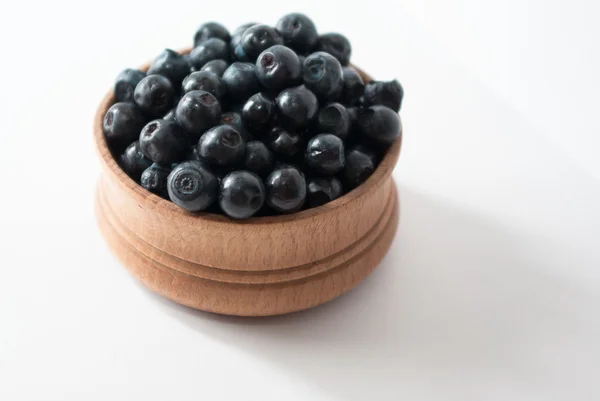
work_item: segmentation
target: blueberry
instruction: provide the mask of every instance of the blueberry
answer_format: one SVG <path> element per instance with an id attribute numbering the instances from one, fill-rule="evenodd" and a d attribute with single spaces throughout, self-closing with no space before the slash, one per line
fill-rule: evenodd
<path id="1" fill-rule="evenodd" d="M 269 129 L 276 112 L 276 108 L 274 100 L 269 96 L 264 93 L 257 93 L 249 98 L 242 110 L 242 119 L 244 124 L 252 134 L 262 134 Z"/>
<path id="2" fill-rule="evenodd" d="M 114 89 L 115 95 L 117 102 L 125 102 L 123 101 L 131 102 L 133 101 L 134 91 L 137 85 L 146 75 L 145 73 L 139 70 L 135 69 L 126 69 L 117 75 L 115 80 Z"/>
<path id="3" fill-rule="evenodd" d="M 249 135 L 247 130 L 243 123 L 242 117 L 240 113 L 236 112 L 228 112 L 222 114 L 220 123 L 232 126 L 235 129 L 240 133 L 245 141 L 249 141 Z"/>
<path id="4" fill-rule="evenodd" d="M 225 60 L 229 60 L 229 51 L 228 44 L 223 40 L 216 38 L 211 38 L 202 42 L 190 52 L 190 62 L 195 70 L 199 70 L 210 61 L 220 59 Z"/>
<path id="5" fill-rule="evenodd" d="M 281 45 L 276 45 L 267 49 L 260 54 L 256 62 L 256 73 L 263 86 L 270 89 L 281 89 L 300 84 L 301 79 L 302 66 L 298 57 L 292 49 Z"/>
<path id="6" fill-rule="evenodd" d="M 323 52 L 317 52 L 308 56 L 305 60 L 303 68 L 303 77 L 304 85 L 313 92 L 320 98 L 333 101 L 340 97 L 343 89 L 343 73 L 342 68 L 338 60 L 330 54 Z"/>
<path id="7" fill-rule="evenodd" d="M 172 170 L 168 177 L 167 185 L 169 197 L 174 203 L 186 210 L 192 212 L 200 211 L 205 209 L 215 202 L 218 196 L 218 191 L 219 183 L 216 177 L 205 165 L 198 161 L 193 160 L 184 162 L 180 164 Z"/>
<path id="8" fill-rule="evenodd" d="M 218 23 L 214 22 L 209 22 L 200 26 L 196 32 L 194 38 L 194 47 L 196 47 L 203 42 L 211 38 L 217 38 L 225 42 L 229 42 L 231 38 L 228 30 L 222 25 Z"/>
<path id="9" fill-rule="evenodd" d="M 111 149 L 120 152 L 127 146 L 136 140 L 139 136 L 139 132 L 146 122 L 146 118 L 140 110 L 135 104 L 127 102 L 120 102 L 111 106 L 104 117 L 103 124 L 103 129 L 107 142 Z"/>
<path id="10" fill-rule="evenodd" d="M 238 45 L 241 45 L 241 40 L 244 33 L 247 29 L 255 25 L 258 25 L 258 23 L 251 22 L 242 25 L 237 28 L 234 32 L 231 37 L 230 46 L 230 50 L 233 54 L 235 52 L 234 51 Z"/>
<path id="11" fill-rule="evenodd" d="M 269 133 L 267 139 L 267 143 L 275 154 L 290 158 L 300 154 L 304 148 L 304 143 L 300 135 L 289 131 L 279 127 L 274 127 Z"/>
<path id="12" fill-rule="evenodd" d="M 285 166 L 273 171 L 267 178 L 265 183 L 266 191 L 266 203 L 273 209 L 282 213 L 291 213 L 301 209 L 305 201 L 307 192 L 305 179 L 298 169 L 289 166 Z"/>
<path id="13" fill-rule="evenodd" d="M 217 60 L 212 60 L 206 63 L 201 69 L 201 71 L 207 71 L 212 72 L 218 76 L 220 79 L 225 71 L 229 66 L 229 64 L 227 61 L 220 59 L 215 59 Z"/>
<path id="14" fill-rule="evenodd" d="M 246 219 L 252 216 L 261 209 L 265 201 L 265 188 L 261 179 L 254 173 L 247 171 L 235 171 L 224 177 L 220 186 L 219 204 L 222 210 L 229 216 L 236 219 Z"/>
<path id="15" fill-rule="evenodd" d="M 135 103 L 139 106 L 142 111 L 154 116 L 163 116 L 172 106 L 174 98 L 174 90 L 170 81 L 165 77 L 161 75 L 148 75 L 139 82 L 134 91 L 134 97 Z"/>
<path id="16" fill-rule="evenodd" d="M 341 174 L 343 180 L 348 189 L 352 189 L 357 187 L 368 179 L 374 171 L 376 166 L 374 157 L 373 157 L 372 153 L 360 147 L 356 147 L 346 152 L 346 161 L 344 169 Z"/>
<path id="17" fill-rule="evenodd" d="M 351 116 L 347 109 L 339 103 L 331 103 L 320 110 L 317 120 L 317 132 L 328 133 L 335 135 L 343 140 L 347 138 L 351 125 Z"/>
<path id="18" fill-rule="evenodd" d="M 259 24 L 249 28 L 243 33 L 240 44 L 241 44 L 244 54 L 251 60 L 255 60 L 261 52 L 275 45 L 283 45 L 283 39 L 279 33 L 273 28 L 267 25 Z"/>
<path id="19" fill-rule="evenodd" d="M 260 87 L 258 79 L 255 73 L 255 65 L 250 63 L 236 62 L 230 65 L 224 73 L 222 79 L 231 97 L 239 101 L 243 101 L 255 93 L 258 92 Z"/>
<path id="20" fill-rule="evenodd" d="M 278 111 L 282 124 L 291 128 L 303 128 L 308 126 L 314 121 L 317 116 L 318 108 L 318 102 L 316 96 L 303 85 L 297 87 L 284 90 L 280 93 L 276 100 Z"/>
<path id="21" fill-rule="evenodd" d="M 343 190 L 341 182 L 336 177 L 331 177 L 329 178 L 314 178 L 309 180 L 307 187 L 307 200 L 310 207 L 315 207 L 320 206 L 340 197 L 342 194 Z"/>
<path id="22" fill-rule="evenodd" d="M 355 69 L 351 67 L 343 67 L 343 87 L 341 100 L 345 105 L 350 106 L 357 105 L 365 89 L 365 86 L 361 77 Z"/>
<path id="23" fill-rule="evenodd" d="M 357 122 L 358 128 L 362 134 L 380 144 L 386 145 L 391 143 L 400 136 L 402 130 L 399 115 L 394 111 L 386 106 L 376 105 L 363 110 L 358 117 Z"/>
<path id="24" fill-rule="evenodd" d="M 139 182 L 142 172 L 152 164 L 152 161 L 145 157 L 141 151 L 139 141 L 136 141 L 129 145 L 121 156 L 119 162 L 121 167 L 130 178 L 137 182 Z"/>
<path id="25" fill-rule="evenodd" d="M 276 25 L 277 30 L 281 33 L 285 44 L 295 50 L 301 52 L 311 51 L 315 46 L 319 38 L 316 27 L 310 18 L 303 14 L 297 13 L 292 13 L 286 15 L 279 20 Z"/>
<path id="26" fill-rule="evenodd" d="M 317 46 L 318 50 L 328 53 L 335 57 L 343 66 L 348 66 L 351 54 L 351 47 L 350 43 L 346 37 L 338 33 L 329 33 L 320 36 L 318 42 Z"/>
<path id="27" fill-rule="evenodd" d="M 176 108 L 173 108 L 165 114 L 162 118 L 162 119 L 167 120 L 171 120 L 176 121 Z"/>
<path id="28" fill-rule="evenodd" d="M 211 129 L 202 135 L 198 143 L 198 154 L 212 166 L 217 167 L 236 166 L 243 162 L 245 150 L 245 143 L 240 133 L 232 127 L 228 125 L 220 125 Z"/>
<path id="29" fill-rule="evenodd" d="M 247 141 L 244 162 L 244 168 L 263 177 L 270 173 L 273 167 L 274 158 L 272 153 L 263 142 L 259 141 Z"/>
<path id="30" fill-rule="evenodd" d="M 177 122 L 170 120 L 155 120 L 150 122 L 142 129 L 139 139 L 140 147 L 144 156 L 156 163 L 165 165 L 180 161 L 184 159 L 185 153 L 189 144 L 187 136 L 181 127 Z"/>
<path id="31" fill-rule="evenodd" d="M 176 116 L 183 128 L 193 135 L 193 138 L 197 138 L 208 129 L 218 124 L 221 116 L 221 107 L 215 96 L 208 92 L 200 90 L 193 90 L 184 95 L 177 106 L 176 112 Z"/>
<path id="32" fill-rule="evenodd" d="M 190 72 L 190 67 L 184 56 L 170 49 L 165 49 L 154 61 L 148 71 L 148 75 L 161 75 L 169 79 L 173 87 L 176 88 L 180 87 L 181 82 Z"/>
<path id="33" fill-rule="evenodd" d="M 335 174 L 343 169 L 345 162 L 344 145 L 342 140 L 337 136 L 330 134 L 319 134 L 312 138 L 308 143 L 305 156 L 305 161 L 308 167 L 314 172 L 320 174 L 331 175 Z"/>
<path id="34" fill-rule="evenodd" d="M 221 79 L 215 74 L 209 71 L 196 71 L 187 76 L 182 83 L 182 92 L 187 93 L 194 90 L 202 90 L 210 93 L 216 97 L 220 101 L 225 97 L 226 89 Z"/>
<path id="35" fill-rule="evenodd" d="M 364 102 L 365 106 L 382 105 L 387 107 L 397 112 L 400 110 L 404 93 L 403 88 L 397 80 L 387 81 L 373 81 L 368 83 L 364 88 Z"/>
<path id="36" fill-rule="evenodd" d="M 142 173 L 140 181 L 141 186 L 149 191 L 162 197 L 166 199 L 169 199 L 167 187 L 167 181 L 171 168 L 167 167 L 154 163 Z"/>

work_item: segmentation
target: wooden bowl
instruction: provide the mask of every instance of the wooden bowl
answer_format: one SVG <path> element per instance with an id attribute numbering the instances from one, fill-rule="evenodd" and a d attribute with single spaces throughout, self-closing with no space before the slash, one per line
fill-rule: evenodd
<path id="1" fill-rule="evenodd" d="M 115 100 L 112 90 L 103 100 L 96 113 L 94 124 L 95 143 L 100 157 L 103 171 L 98 186 L 96 200 L 96 213 L 101 231 L 109 246 L 129 272 L 150 289 L 176 302 L 201 310 L 229 315 L 260 316 L 283 314 L 313 307 L 336 298 L 354 287 L 377 267 L 389 248 L 395 235 L 399 217 L 397 192 L 391 174 L 400 153 L 401 138 L 393 144 L 373 175 L 362 185 L 340 198 L 323 206 L 284 216 L 250 218 L 243 221 L 235 221 L 224 216 L 206 213 L 192 214 L 149 192 L 129 178 L 116 163 L 107 146 L 102 127 L 103 117 Z M 370 80 L 369 76 L 359 71 L 365 80 Z"/>

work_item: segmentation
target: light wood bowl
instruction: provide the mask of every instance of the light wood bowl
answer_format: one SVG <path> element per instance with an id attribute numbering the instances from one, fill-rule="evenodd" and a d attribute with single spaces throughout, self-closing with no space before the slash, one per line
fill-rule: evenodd
<path id="1" fill-rule="evenodd" d="M 334 299 L 353 288 L 375 269 L 389 249 L 396 232 L 399 216 L 399 207 L 396 189 L 391 173 L 398 159 L 401 147 L 401 137 L 393 144 L 373 175 L 362 185 L 340 198 L 323 206 L 284 216 L 250 218 L 243 221 L 235 221 L 224 216 L 206 213 L 192 214 L 149 192 L 129 178 L 116 163 L 107 146 L 102 127 L 103 116 L 115 100 L 112 90 L 103 100 L 96 113 L 94 124 L 95 142 L 103 168 L 96 195 L 96 213 L 101 231 L 110 248 L 128 270 L 148 288 L 178 303 L 201 310 L 229 315 L 260 316 L 283 314 L 310 308 Z M 359 71 L 366 81 L 372 78 Z"/>

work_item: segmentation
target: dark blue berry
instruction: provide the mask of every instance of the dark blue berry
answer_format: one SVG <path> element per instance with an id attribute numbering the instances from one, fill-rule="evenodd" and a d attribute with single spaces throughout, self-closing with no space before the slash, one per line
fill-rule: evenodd
<path id="1" fill-rule="evenodd" d="M 145 116 L 135 104 L 127 102 L 120 102 L 111 106 L 104 117 L 103 124 L 103 130 L 108 144 L 113 151 L 121 151 L 127 146 L 138 139 L 140 131 L 146 122 Z"/>
<path id="2" fill-rule="evenodd" d="M 250 63 L 236 62 L 230 65 L 224 73 L 222 79 L 231 98 L 240 101 L 244 101 L 259 90 L 260 87 L 258 79 L 255 73 L 255 65 Z"/>
<path id="3" fill-rule="evenodd" d="M 323 133 L 330 133 L 337 136 L 343 140 L 347 138 L 348 136 L 351 125 L 351 116 L 347 109 L 339 103 L 331 103 L 320 110 L 317 120 L 317 131 Z"/>
<path id="4" fill-rule="evenodd" d="M 259 141 L 247 141 L 244 162 L 244 168 L 263 177 L 270 173 L 273 167 L 274 158 L 272 153 L 263 142 Z"/>
<path id="5" fill-rule="evenodd" d="M 209 71 L 196 71 L 187 76 L 182 83 L 182 92 L 187 93 L 194 90 L 202 90 L 210 93 L 216 97 L 220 101 L 225 98 L 226 89 L 221 79 L 215 74 Z"/>
<path id="6" fill-rule="evenodd" d="M 276 100 L 278 111 L 282 124 L 291 128 L 303 128 L 308 126 L 316 119 L 318 111 L 318 102 L 315 95 L 303 85 L 296 87 L 283 90 L 279 95 Z"/>
<path id="7" fill-rule="evenodd" d="M 241 45 L 241 40 L 244 33 L 247 29 L 255 25 L 258 25 L 258 23 L 251 22 L 242 25 L 237 28 L 234 32 L 231 37 L 230 46 L 230 50 L 233 54 L 238 45 Z"/>
<path id="8" fill-rule="evenodd" d="M 305 161 L 309 169 L 314 172 L 320 174 L 331 175 L 335 174 L 343 169 L 345 164 L 344 142 L 337 136 L 330 134 L 319 134 L 311 139 L 308 143 L 305 156 Z"/>
<path id="9" fill-rule="evenodd" d="M 167 120 L 171 120 L 176 121 L 176 108 L 173 108 L 165 114 L 162 118 L 162 119 Z"/>
<path id="10" fill-rule="evenodd" d="M 194 47 L 196 47 L 203 42 L 211 38 L 217 38 L 222 40 L 225 42 L 229 42 L 231 38 L 228 30 L 222 25 L 218 23 L 214 22 L 209 22 L 200 26 L 196 32 L 194 38 Z"/>
<path id="11" fill-rule="evenodd" d="M 322 99 L 332 101 L 337 100 L 341 95 L 343 88 L 343 73 L 342 68 L 338 60 L 330 54 L 323 52 L 317 52 L 308 56 L 305 60 L 303 68 L 303 77 L 304 85 Z"/>
<path id="12" fill-rule="evenodd" d="M 281 89 L 300 84 L 301 79 L 302 66 L 298 57 L 292 49 L 281 45 L 276 45 L 267 49 L 260 54 L 256 62 L 256 73 L 262 85 L 270 89 Z"/>
<path id="13" fill-rule="evenodd" d="M 291 213 L 301 209 L 305 201 L 307 192 L 305 179 L 298 169 L 290 166 L 285 166 L 273 171 L 267 178 L 265 183 L 266 191 L 266 201 L 269 207 L 280 213 Z"/>
<path id="14" fill-rule="evenodd" d="M 275 127 L 270 131 L 266 140 L 269 146 L 275 154 L 290 158 L 301 154 L 304 149 L 305 142 L 304 142 L 299 134 L 287 130 L 279 127 Z"/>
<path id="15" fill-rule="evenodd" d="M 195 70 L 199 70 L 209 62 L 217 59 L 228 60 L 229 58 L 229 51 L 228 44 L 223 40 L 216 38 L 211 38 L 202 42 L 190 52 L 190 62 Z"/>
<path id="16" fill-rule="evenodd" d="M 171 171 L 171 168 L 154 163 L 142 173 L 140 181 L 141 186 L 149 191 L 162 197 L 169 200 L 167 185 L 168 177 Z"/>
<path id="17" fill-rule="evenodd" d="M 327 178 L 314 178 L 309 180 L 307 187 L 307 199 L 309 207 L 317 207 L 339 198 L 343 192 L 342 184 L 336 177 L 329 177 Z"/>
<path id="18" fill-rule="evenodd" d="M 165 49 L 154 61 L 148 71 L 148 75 L 161 75 L 169 79 L 173 87 L 176 88 L 180 87 L 181 82 L 190 72 L 190 67 L 184 56 L 170 49 Z"/>
<path id="19" fill-rule="evenodd" d="M 265 201 L 265 188 L 261 179 L 254 173 L 247 171 L 236 171 L 229 174 L 222 179 L 220 187 L 219 204 L 222 210 L 229 216 L 236 219 L 246 219 L 252 216 L 261 209 Z"/>
<path id="20" fill-rule="evenodd" d="M 119 163 L 121 167 L 130 178 L 137 182 L 139 182 L 142 172 L 152 164 L 152 161 L 144 156 L 140 148 L 139 140 L 129 145 L 119 159 Z"/>
<path id="21" fill-rule="evenodd" d="M 350 106 L 357 105 L 365 89 L 365 86 L 361 77 L 355 69 L 351 67 L 343 67 L 343 87 L 341 100 L 345 105 Z"/>
<path id="22" fill-rule="evenodd" d="M 229 66 L 229 64 L 227 61 L 220 59 L 215 59 L 217 60 L 212 60 L 206 63 L 201 69 L 201 71 L 207 71 L 212 72 L 218 76 L 220 78 L 222 77 L 225 71 Z"/>
<path id="23" fill-rule="evenodd" d="M 368 107 L 374 105 L 383 105 L 397 112 L 400 110 L 404 92 L 403 88 L 397 80 L 390 81 L 370 81 L 364 88 L 364 105 Z"/>
<path id="24" fill-rule="evenodd" d="M 174 90 L 170 80 L 161 75 L 148 75 L 139 82 L 134 91 L 134 97 L 135 103 L 139 106 L 141 110 L 155 117 L 162 116 L 172 107 L 174 98 Z"/>
<path id="25" fill-rule="evenodd" d="M 349 150 L 346 154 L 346 160 L 344 169 L 341 174 L 341 176 L 347 189 L 352 189 L 357 187 L 368 179 L 375 170 L 376 163 L 372 153 L 360 147 L 356 147 Z"/>
<path id="26" fill-rule="evenodd" d="M 184 162 L 175 167 L 169 175 L 167 184 L 169 197 L 173 202 L 187 211 L 194 212 L 204 210 L 217 200 L 219 183 L 217 178 L 203 163 L 193 160 Z"/>
<path id="27" fill-rule="evenodd" d="M 120 73 L 116 76 L 114 87 L 115 95 L 117 102 L 133 102 L 134 90 L 137 85 L 146 75 L 145 73 L 139 70 L 135 69 L 125 69 Z"/>
<path id="28" fill-rule="evenodd" d="M 245 143 L 241 134 L 231 126 L 227 125 L 220 125 L 211 129 L 202 135 L 198 143 L 198 153 L 202 159 L 206 160 L 211 166 L 218 167 L 224 167 L 240 165 L 244 161 Z"/>
<path id="29" fill-rule="evenodd" d="M 335 57 L 343 66 L 348 66 L 351 54 L 351 47 L 350 43 L 346 37 L 338 33 L 329 33 L 320 36 L 317 45 L 318 50 L 328 53 Z"/>
<path id="30" fill-rule="evenodd" d="M 220 122 L 222 126 L 223 124 L 232 126 L 235 129 L 240 133 L 245 141 L 248 141 L 250 136 L 245 126 L 242 119 L 241 113 L 235 112 L 222 113 Z"/>
<path id="31" fill-rule="evenodd" d="M 219 123 L 221 115 L 221 107 L 215 96 L 208 92 L 200 90 L 195 90 L 189 92 L 184 95 L 177 106 L 176 113 L 177 119 L 184 129 L 191 133 L 193 138 L 197 138 L 208 129 L 215 126 Z"/>
<path id="32" fill-rule="evenodd" d="M 188 138 L 186 134 L 177 122 L 170 120 L 155 120 L 148 123 L 142 130 L 139 138 L 140 148 L 146 157 L 156 163 L 166 165 L 183 160 L 187 149 L 189 145 Z"/>
<path id="33" fill-rule="evenodd" d="M 245 104 L 242 110 L 242 119 L 244 124 L 252 134 L 262 135 L 270 129 L 271 124 L 276 112 L 276 108 L 274 100 L 269 96 L 262 92 L 251 96 Z"/>
<path id="34" fill-rule="evenodd" d="M 357 121 L 358 128 L 362 134 L 380 144 L 386 145 L 390 144 L 401 135 L 402 130 L 399 115 L 394 111 L 386 106 L 376 105 L 363 110 L 359 115 Z"/>
<path id="35" fill-rule="evenodd" d="M 275 45 L 283 45 L 283 39 L 279 33 L 273 28 L 267 25 L 259 24 L 249 28 L 243 33 L 240 44 L 246 57 L 247 57 L 252 61 L 256 59 L 261 52 Z"/>
<path id="36" fill-rule="evenodd" d="M 285 45 L 299 52 L 307 52 L 312 50 L 315 46 L 319 38 L 316 27 L 310 18 L 303 14 L 299 13 L 292 13 L 286 15 L 279 20 L 276 25 L 277 30 L 280 32 L 283 38 Z"/>

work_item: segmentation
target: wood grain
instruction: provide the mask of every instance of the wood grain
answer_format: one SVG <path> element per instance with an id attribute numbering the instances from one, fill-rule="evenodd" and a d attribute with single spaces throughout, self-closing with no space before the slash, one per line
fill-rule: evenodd
<path id="1" fill-rule="evenodd" d="M 396 231 L 399 212 L 396 190 L 391 174 L 400 153 L 401 137 L 393 144 L 373 175 L 361 186 L 340 198 L 320 207 L 285 216 L 251 218 L 241 222 L 218 215 L 204 213 L 190 214 L 171 203 L 147 191 L 129 178 L 118 166 L 109 151 L 102 130 L 102 118 L 114 100 L 114 95 L 111 91 L 103 100 L 96 114 L 94 125 L 95 142 L 103 168 L 103 174 L 98 186 L 96 205 L 97 218 L 102 232 L 109 246 L 130 272 L 152 290 L 177 302 L 199 309 L 218 313 L 249 316 L 260 316 L 287 313 L 311 307 L 335 298 L 354 287 L 375 268 L 388 250 Z M 371 78 L 361 72 L 365 80 Z"/>

